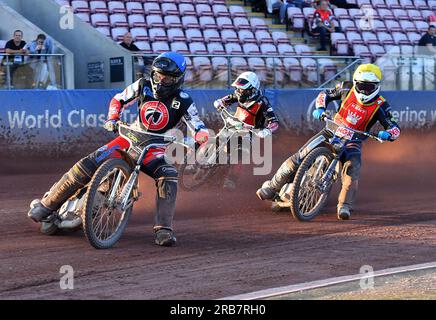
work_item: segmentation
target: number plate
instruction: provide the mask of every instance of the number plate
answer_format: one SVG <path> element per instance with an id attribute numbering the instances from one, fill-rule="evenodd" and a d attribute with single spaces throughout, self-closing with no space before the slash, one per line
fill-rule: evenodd
<path id="1" fill-rule="evenodd" d="M 339 127 L 334 134 L 340 138 L 343 138 L 347 140 L 351 140 L 354 134 L 354 131 L 351 130 L 343 127 Z"/>

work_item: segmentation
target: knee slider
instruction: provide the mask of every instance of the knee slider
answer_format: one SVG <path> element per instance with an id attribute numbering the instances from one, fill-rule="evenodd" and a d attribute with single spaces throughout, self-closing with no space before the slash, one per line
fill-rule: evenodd
<path id="1" fill-rule="evenodd" d="M 162 177 L 156 181 L 158 191 L 158 195 L 160 199 L 161 198 L 168 200 L 166 201 L 171 201 L 175 199 L 177 195 L 177 179 L 172 178 L 168 178 Z"/>
<path id="2" fill-rule="evenodd" d="M 168 200 L 175 199 L 177 192 L 178 173 L 175 167 L 168 165 L 163 165 L 156 170 L 154 174 L 155 179 L 159 197 L 164 198 Z"/>

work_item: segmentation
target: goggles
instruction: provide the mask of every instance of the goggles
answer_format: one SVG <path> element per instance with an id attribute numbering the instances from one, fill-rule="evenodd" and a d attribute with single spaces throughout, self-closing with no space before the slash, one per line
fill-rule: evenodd
<path id="1" fill-rule="evenodd" d="M 163 74 L 157 71 L 156 71 L 154 72 L 153 73 L 153 81 L 155 84 L 159 84 L 163 86 L 168 87 L 175 85 L 179 80 L 181 78 Z"/>
<path id="2" fill-rule="evenodd" d="M 377 82 L 368 82 L 358 81 L 355 83 L 355 87 L 357 91 L 357 92 L 362 94 L 369 95 L 374 92 L 376 91 L 379 86 L 379 83 Z"/>

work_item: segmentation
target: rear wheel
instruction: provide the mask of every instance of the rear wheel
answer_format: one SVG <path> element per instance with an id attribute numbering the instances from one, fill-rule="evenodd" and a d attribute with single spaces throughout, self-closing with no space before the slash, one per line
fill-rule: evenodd
<path id="1" fill-rule="evenodd" d="M 82 219 L 84 232 L 88 240 L 92 246 L 98 249 L 104 249 L 112 247 L 119 240 L 127 225 L 132 210 L 132 206 L 123 212 L 120 211 L 118 201 L 114 201 L 110 204 L 110 196 L 113 189 L 116 188 L 115 193 L 115 200 L 117 200 L 124 186 L 127 182 L 131 173 L 131 169 L 127 163 L 120 159 L 109 159 L 103 163 L 95 173 L 89 185 L 85 199 Z"/>
<path id="2" fill-rule="evenodd" d="M 291 194 L 291 212 L 294 217 L 300 221 L 310 221 L 319 214 L 327 199 L 331 189 L 331 183 L 323 192 L 319 185 L 321 179 L 325 173 L 333 159 L 333 154 L 327 147 L 320 147 L 311 151 L 303 160 L 297 171 L 293 181 L 294 185 Z"/>

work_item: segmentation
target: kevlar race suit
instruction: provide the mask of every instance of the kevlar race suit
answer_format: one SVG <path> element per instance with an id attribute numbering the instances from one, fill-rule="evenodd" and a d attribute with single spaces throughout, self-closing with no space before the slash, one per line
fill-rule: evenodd
<path id="1" fill-rule="evenodd" d="M 115 96 L 110 103 L 108 120 L 119 120 L 124 108 L 138 101 L 138 116 L 134 124 L 146 131 L 162 134 L 178 125 L 181 120 L 185 121 L 189 129 L 197 133 L 205 127 L 198 115 L 197 109 L 191 97 L 183 91 L 179 90 L 169 98 L 161 101 L 153 97 L 150 81 L 140 79 Z M 129 141 L 120 136 L 77 162 L 50 191 L 48 195 L 41 202 L 45 207 L 55 211 L 79 189 L 88 183 L 99 166 L 106 160 L 110 158 L 121 158 L 120 154 L 116 150 L 128 150 L 130 145 Z M 164 156 L 165 146 L 161 145 L 150 149 L 145 157 L 141 170 L 155 180 L 157 189 L 156 204 L 157 208 L 154 229 L 156 231 L 162 228 L 172 230 L 172 225 L 176 202 L 178 174 L 176 168 L 166 162 Z M 155 136 L 152 143 L 155 143 Z"/>
<path id="2" fill-rule="evenodd" d="M 238 103 L 237 108 L 234 115 L 237 119 L 245 124 L 252 126 L 256 129 L 259 129 L 258 136 L 260 138 L 265 138 L 276 132 L 279 127 L 278 119 L 268 99 L 262 95 L 259 96 L 254 103 L 247 107 L 238 102 L 238 99 L 234 93 L 217 100 L 218 104 L 225 108 L 230 107 L 233 103 Z M 224 185 L 226 188 L 233 189 L 237 180 L 237 174 L 241 172 L 241 164 L 230 166 L 228 172 L 226 173 Z M 239 149 L 243 152 L 247 151 L 242 149 L 241 145 L 239 143 Z M 251 138 L 251 135 L 246 137 Z"/>
<path id="3" fill-rule="evenodd" d="M 366 104 L 359 103 L 354 94 L 351 83 L 347 82 L 342 82 L 332 89 L 327 90 L 319 94 L 316 100 L 316 109 L 321 108 L 325 110 L 330 102 L 336 100 L 341 100 L 341 104 L 334 117 L 335 122 L 360 131 L 368 131 L 378 122 L 382 125 L 387 132 L 391 135 L 390 141 L 396 140 L 400 134 L 400 129 L 397 123 L 392 119 L 391 108 L 387 101 L 380 94 Z M 345 153 L 340 160 L 343 166 L 342 171 L 342 186 L 338 200 L 338 208 L 346 208 L 350 211 L 354 203 L 358 187 L 358 183 L 361 166 L 361 156 L 362 140 L 354 140 L 347 145 Z M 300 153 L 299 151 L 286 160 L 281 166 L 271 180 L 265 182 L 261 189 L 268 188 L 278 193 L 283 185 L 292 181 L 301 162 Z M 326 130 L 323 130 L 308 141 L 300 150 L 302 150 L 315 139 L 321 135 L 328 137 Z"/>

